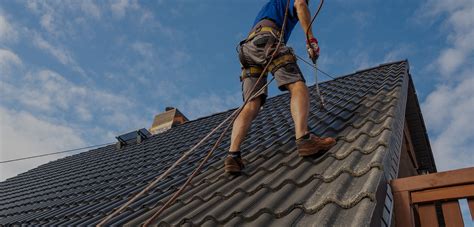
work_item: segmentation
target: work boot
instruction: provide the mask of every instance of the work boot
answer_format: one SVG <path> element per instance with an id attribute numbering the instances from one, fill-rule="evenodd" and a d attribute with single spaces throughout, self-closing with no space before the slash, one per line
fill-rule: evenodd
<path id="1" fill-rule="evenodd" d="M 229 153 L 225 160 L 224 164 L 224 168 L 225 172 L 233 174 L 239 174 L 244 167 L 244 165 L 242 159 L 240 155 L 240 152 L 229 152 Z"/>
<path id="2" fill-rule="evenodd" d="M 328 137 L 318 137 L 311 133 L 309 133 L 304 136 L 296 140 L 297 148 L 299 155 L 303 157 L 312 155 L 316 154 L 321 151 L 325 151 L 328 150 L 336 144 L 336 140 L 334 138 Z"/>

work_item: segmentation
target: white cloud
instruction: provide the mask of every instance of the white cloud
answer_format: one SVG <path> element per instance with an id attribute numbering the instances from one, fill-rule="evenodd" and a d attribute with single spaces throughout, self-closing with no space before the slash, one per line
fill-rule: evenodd
<path id="1" fill-rule="evenodd" d="M 145 109 L 138 111 L 134 100 L 124 96 L 89 86 L 81 85 L 72 82 L 56 72 L 46 69 L 41 70 L 29 70 L 24 74 L 17 75 L 17 77 L 2 81 L 2 88 L 0 91 L 3 105 L 10 104 L 33 113 L 40 116 L 47 116 L 53 118 L 59 116 L 66 116 L 76 124 L 90 126 L 95 122 L 101 122 L 101 127 L 106 127 L 109 131 L 143 127 L 148 124 L 147 119 L 143 119 L 141 115 L 149 110 Z M 61 117 L 57 121 L 64 119 Z"/>
<path id="2" fill-rule="evenodd" d="M 44 31 L 43 36 L 53 37 L 58 39 L 62 39 L 65 41 L 76 38 L 93 35 L 93 29 L 91 29 L 93 25 L 97 25 L 97 20 L 100 20 L 102 16 L 102 10 L 100 6 L 91 0 L 84 0 L 78 1 L 72 0 L 52 1 L 48 0 L 42 1 L 37 1 L 31 0 L 25 3 L 27 9 L 29 9 L 34 15 L 38 16 L 38 20 L 41 27 Z"/>
<path id="3" fill-rule="evenodd" d="M 413 52 L 413 48 L 406 44 L 402 44 L 400 45 L 388 52 L 384 57 L 384 62 L 389 62 L 405 59 Z"/>
<path id="4" fill-rule="evenodd" d="M 20 58 L 13 52 L 9 50 L 0 48 L 0 78 L 2 78 L 7 75 L 8 75 L 12 67 L 18 66 L 22 64 L 22 62 Z"/>
<path id="5" fill-rule="evenodd" d="M 125 16 L 127 10 L 130 9 L 138 9 L 139 7 L 137 1 L 135 0 L 129 1 L 131 0 L 114 0 L 111 5 L 110 7 L 112 11 L 112 12 L 117 18 L 121 18 Z"/>
<path id="6" fill-rule="evenodd" d="M 448 12 L 452 13 L 453 12 L 460 9 L 473 4 L 471 0 L 427 0 L 421 8 L 419 12 L 415 13 L 418 15 L 419 13 L 421 17 L 431 17 L 436 16 L 443 13 Z"/>
<path id="7" fill-rule="evenodd" d="M 432 140 L 432 145 L 435 158 L 439 170 L 457 169 L 460 168 L 474 166 L 474 157 L 472 154 L 472 148 L 474 145 L 474 124 L 472 124 L 474 117 L 474 89 L 474 77 L 472 77 L 474 70 L 468 73 L 472 76 L 453 86 L 448 86 L 444 85 L 440 86 L 428 96 L 422 107 L 425 119 L 429 128 L 434 132 L 435 136 Z"/>
<path id="8" fill-rule="evenodd" d="M 368 52 L 364 51 L 361 51 L 357 53 L 353 60 L 353 62 L 357 70 L 364 69 L 372 66 L 376 64 L 375 63 L 370 57 Z"/>
<path id="9" fill-rule="evenodd" d="M 81 0 L 80 3 L 81 4 L 80 7 L 83 12 L 87 15 L 92 17 L 96 19 L 100 19 L 102 13 L 100 7 L 95 4 L 92 0 Z"/>
<path id="10" fill-rule="evenodd" d="M 427 0 L 419 12 L 422 20 L 429 22 L 441 19 L 443 24 L 442 33 L 446 34 L 447 45 L 441 49 L 439 57 L 431 64 L 437 66 L 438 73 L 444 77 L 422 104 L 423 113 L 430 133 L 432 148 L 439 171 L 474 166 L 474 157 L 471 150 L 474 145 L 474 104 L 474 67 L 472 62 L 474 53 L 474 44 L 471 39 L 474 35 L 474 2 L 469 0 L 454 0 L 450 1 L 436 0 Z"/>
<path id="11" fill-rule="evenodd" d="M 53 17 L 52 12 L 48 12 L 41 16 L 40 22 L 41 26 L 49 32 L 52 33 L 54 33 L 56 29 L 55 28 L 54 18 Z"/>
<path id="12" fill-rule="evenodd" d="M 22 38 L 22 43 L 32 43 L 34 46 L 52 56 L 62 64 L 67 66 L 74 71 L 78 72 L 81 76 L 86 76 L 85 70 L 81 67 L 75 59 L 72 53 L 65 44 L 73 38 L 75 34 L 80 33 L 85 26 L 84 15 L 89 15 L 92 17 L 100 17 L 100 8 L 91 1 L 77 1 L 67 2 L 61 1 L 57 2 L 49 1 L 29 1 L 25 4 L 29 10 L 38 15 L 36 19 L 46 32 L 39 30 L 29 28 L 18 22 L 13 23 L 3 14 L 0 8 L 0 42 L 7 41 L 17 41 Z M 78 17 L 74 16 L 79 12 L 84 12 Z"/>
<path id="13" fill-rule="evenodd" d="M 6 160 L 42 154 L 84 146 L 86 144 L 79 134 L 77 130 L 67 125 L 56 124 L 37 117 L 28 112 L 9 110 L 0 106 L 0 160 Z M 54 155 L 54 156 L 2 164 L 0 164 L 0 181 L 1 181 L 44 163 L 65 156 L 63 155 Z"/>
<path id="14" fill-rule="evenodd" d="M 437 60 L 440 70 L 441 71 L 443 75 L 449 75 L 456 71 L 460 65 L 464 63 L 466 56 L 466 55 L 465 51 L 460 49 L 454 48 L 450 48 L 442 51 L 440 55 Z"/>
<path id="15" fill-rule="evenodd" d="M 93 117 L 92 113 L 108 112 L 112 115 L 114 111 L 121 111 L 128 112 L 134 105 L 131 101 L 124 97 L 114 94 L 84 86 L 77 85 L 71 82 L 56 72 L 49 70 L 42 70 L 30 72 L 23 78 L 21 84 L 13 84 L 6 82 L 3 93 L 5 100 L 11 100 L 28 108 L 35 111 L 39 111 L 48 114 L 60 113 L 67 111 L 77 115 L 82 120 L 86 121 L 91 120 L 96 117 L 102 117 L 106 118 L 106 116 L 101 115 Z M 23 95 L 14 95 L 19 93 Z M 109 123 L 114 125 L 114 122 Z"/>
<path id="16" fill-rule="evenodd" d="M 0 42 L 7 42 L 11 41 L 12 42 L 16 42 L 18 37 L 18 33 L 14 27 L 7 19 L 3 14 L 3 13 L 0 9 Z"/>
<path id="17" fill-rule="evenodd" d="M 370 14 L 369 11 L 365 10 L 367 11 L 354 11 L 351 16 L 354 21 L 356 22 L 357 26 L 357 28 L 362 29 L 367 27 L 374 19 L 374 15 Z"/>
<path id="18" fill-rule="evenodd" d="M 61 63 L 64 65 L 71 67 L 73 70 L 79 73 L 84 76 L 86 75 L 85 71 L 82 69 L 73 57 L 71 53 L 64 47 L 60 45 L 54 45 L 49 42 L 43 38 L 40 34 L 36 33 L 35 33 L 31 36 L 33 36 L 33 40 L 32 41 L 35 46 L 40 49 L 51 55 Z"/>
<path id="19" fill-rule="evenodd" d="M 71 64 L 75 64 L 75 63 L 70 53 L 65 49 L 51 44 L 47 41 L 40 35 L 37 32 L 33 37 L 33 44 L 37 47 L 52 55 L 54 57 L 61 63 L 65 65 Z"/>
<path id="20" fill-rule="evenodd" d="M 423 21 L 435 21 L 440 18 L 444 18 L 442 23 L 444 25 L 441 32 L 446 34 L 446 39 L 450 47 L 442 50 L 435 64 L 443 76 L 448 77 L 452 77 L 460 68 L 464 64 L 469 64 L 469 58 L 472 57 L 474 50 L 474 42 L 472 42 L 472 37 L 474 37 L 474 2 L 469 0 L 453 0 L 449 1 L 441 0 L 428 0 L 422 7 L 420 14 L 422 16 L 416 16 Z"/>
<path id="21" fill-rule="evenodd" d="M 79 147 L 89 144 L 94 144 L 111 141 L 118 132 L 124 132 L 134 129 L 148 126 L 148 119 L 142 119 L 142 114 L 150 112 L 145 109 L 138 111 L 134 101 L 126 97 L 89 86 L 76 84 L 56 72 L 46 69 L 39 70 L 31 69 L 30 66 L 21 64 L 21 59 L 11 51 L 0 49 L 0 59 L 9 59 L 0 61 L 7 68 L 18 65 L 19 70 L 15 77 L 3 77 L 0 92 L 1 101 L 0 106 L 0 160 L 4 160 L 40 154 Z M 0 165 L 0 181 L 49 161 L 62 157 L 64 155 L 55 155 L 46 157 Z"/>
<path id="22" fill-rule="evenodd" d="M 186 100 L 184 97 L 182 103 L 178 105 L 188 118 L 192 119 L 212 114 L 219 112 L 225 111 L 231 108 L 235 108 L 242 104 L 242 98 L 240 90 L 239 92 L 232 94 L 220 94 L 220 95 L 213 93 L 205 93 L 195 97 L 188 97 Z"/>
<path id="23" fill-rule="evenodd" d="M 153 46 L 151 43 L 143 42 L 136 42 L 131 45 L 132 50 L 136 51 L 138 53 L 144 57 L 149 58 L 151 58 L 153 55 Z"/>

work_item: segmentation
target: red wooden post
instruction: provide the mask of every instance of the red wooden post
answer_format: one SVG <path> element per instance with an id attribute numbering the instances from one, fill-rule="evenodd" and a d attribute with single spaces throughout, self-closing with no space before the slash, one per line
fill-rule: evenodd
<path id="1" fill-rule="evenodd" d="M 422 204 L 418 205 L 418 212 L 420 217 L 420 221 L 421 227 L 437 227 L 439 226 L 436 213 L 435 204 L 433 203 L 429 204 Z"/>
<path id="2" fill-rule="evenodd" d="M 454 200 L 454 201 L 443 202 L 442 205 L 443 214 L 445 221 L 446 227 L 455 227 L 464 226 L 462 215 L 458 200 Z"/>
<path id="3" fill-rule="evenodd" d="M 414 224 L 413 211 L 411 205 L 410 197 L 410 193 L 408 191 L 404 191 L 402 192 L 395 192 L 394 195 L 394 202 L 395 220 L 396 226 L 410 227 L 414 227 L 416 225 Z"/>

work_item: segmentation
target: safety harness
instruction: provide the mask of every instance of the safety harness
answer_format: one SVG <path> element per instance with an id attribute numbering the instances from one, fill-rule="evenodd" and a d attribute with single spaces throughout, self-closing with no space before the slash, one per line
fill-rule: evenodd
<path id="1" fill-rule="evenodd" d="M 245 60 L 242 49 L 242 44 L 250 41 L 258 35 L 267 33 L 272 35 L 276 39 L 269 39 L 266 43 L 264 48 L 266 60 L 268 60 L 270 53 L 271 48 L 276 44 L 275 40 L 278 40 L 280 36 L 280 31 L 276 27 L 267 26 L 268 22 L 263 24 L 257 24 L 254 30 L 250 32 L 247 38 L 240 43 L 240 48 L 239 55 L 240 61 L 242 65 L 242 72 L 240 78 L 241 81 L 248 77 L 258 78 L 263 71 L 262 66 L 249 64 Z M 290 50 L 284 53 L 280 53 L 274 57 L 274 58 L 269 64 L 267 68 L 268 70 L 264 73 L 264 77 L 268 76 L 268 72 L 274 73 L 280 68 L 288 64 L 292 63 L 296 63 L 296 58 L 293 53 L 290 48 Z"/>
<path id="2" fill-rule="evenodd" d="M 212 148 L 191 174 L 186 181 L 173 195 L 169 200 L 165 203 L 149 218 L 142 225 L 146 227 L 152 223 L 155 219 L 179 197 L 197 174 L 199 173 L 203 166 L 208 160 L 224 138 L 224 136 L 232 124 L 245 106 L 252 97 L 244 101 L 244 104 L 233 112 L 209 133 L 191 148 L 187 151 L 166 170 L 150 182 L 147 186 L 137 193 L 125 203 L 108 215 L 97 224 L 99 227 L 104 225 L 114 217 L 123 211 L 138 199 L 150 190 L 160 181 L 165 177 L 185 159 L 196 149 L 201 146 L 204 142 L 210 138 L 213 134 L 227 123 L 227 126 L 222 131 L 219 137 Z M 271 54 L 270 61 L 261 71 L 267 70 L 268 66 L 267 65 L 274 64 L 273 71 L 280 65 L 277 61 L 281 56 L 278 57 L 274 55 L 282 42 L 282 38 L 281 36 L 277 45 L 276 44 L 275 53 Z M 287 1 L 282 28 L 282 32 L 284 33 L 290 0 Z M 258 83 L 263 76 L 262 73 L 249 93 L 253 93 Z M 325 0 L 321 0 L 318 10 L 312 21 L 314 21 L 324 1 Z M 246 68 L 251 74 L 253 68 Z M 266 87 L 271 81 L 263 86 L 260 90 Z M 261 28 L 261 31 L 266 29 Z M 258 94 L 259 90 L 255 93 Z"/>

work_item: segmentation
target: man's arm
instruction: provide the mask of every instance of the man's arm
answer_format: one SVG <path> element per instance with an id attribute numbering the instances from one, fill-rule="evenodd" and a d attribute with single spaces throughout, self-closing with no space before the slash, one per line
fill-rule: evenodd
<path id="1" fill-rule="evenodd" d="M 305 37 L 307 38 L 307 43 L 306 47 L 307 47 L 308 54 L 313 63 L 316 63 L 317 58 L 318 60 L 320 50 L 317 39 L 313 37 L 312 27 L 308 28 L 311 22 L 311 17 L 306 0 L 295 0 L 294 6 L 296 9 L 298 17 L 299 20 L 304 32 L 306 33 L 307 31 L 307 37 L 305 33 Z"/>
<path id="2" fill-rule="evenodd" d="M 298 18 L 300 22 L 302 28 L 305 33 L 308 29 L 308 34 L 309 38 L 312 38 L 313 36 L 312 28 L 308 28 L 311 19 L 311 15 L 307 5 L 306 0 L 295 0 L 294 5 L 294 6 L 296 9 Z M 305 36 L 306 38 L 306 33 Z"/>

